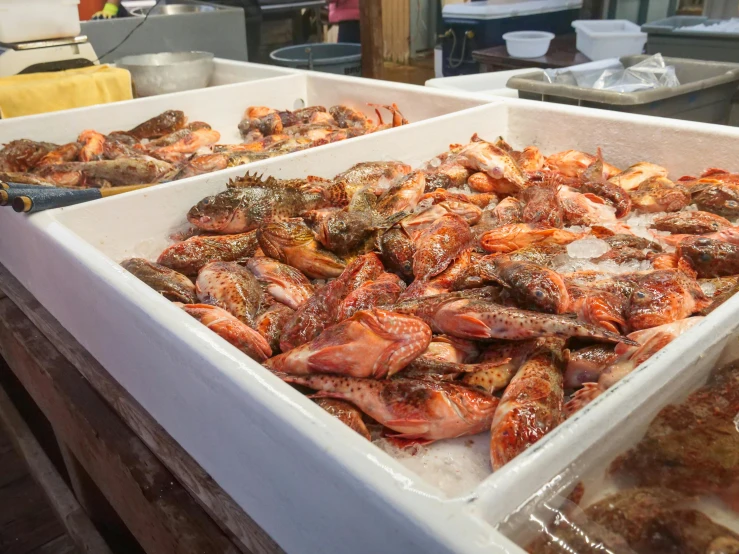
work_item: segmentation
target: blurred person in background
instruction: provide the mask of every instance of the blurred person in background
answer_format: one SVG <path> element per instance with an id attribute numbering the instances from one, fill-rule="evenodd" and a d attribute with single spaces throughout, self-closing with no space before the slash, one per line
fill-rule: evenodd
<path id="1" fill-rule="evenodd" d="M 329 24 L 338 24 L 338 42 L 349 43 L 360 43 L 360 29 L 359 0 L 328 0 L 329 14 Z"/>
<path id="2" fill-rule="evenodd" d="M 123 6 L 121 6 L 121 0 L 80 0 L 79 7 L 79 12 L 80 20 L 101 19 L 109 19 L 119 17 L 124 17 L 129 15 Z"/>

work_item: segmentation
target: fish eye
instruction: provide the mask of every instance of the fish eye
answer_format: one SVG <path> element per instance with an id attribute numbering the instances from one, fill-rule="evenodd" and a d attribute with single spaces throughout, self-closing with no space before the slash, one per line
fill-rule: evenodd
<path id="1" fill-rule="evenodd" d="M 540 299 L 544 298 L 545 294 L 544 293 L 541 289 L 537 289 L 534 293 L 535 296 Z"/>
<path id="2" fill-rule="evenodd" d="M 736 208 L 738 205 L 739 204 L 735 201 L 733 200 L 729 200 L 726 202 L 726 206 L 732 208 Z"/>
<path id="3" fill-rule="evenodd" d="M 210 204 L 210 200 L 209 198 L 205 198 L 204 200 L 203 198 L 203 204 L 206 205 Z"/>
<path id="4" fill-rule="evenodd" d="M 642 291 L 638 291 L 634 293 L 634 294 L 637 299 L 645 299 L 647 295 Z"/>
<path id="5" fill-rule="evenodd" d="M 708 263 L 708 262 L 712 261 L 713 257 L 712 255 L 706 252 L 702 252 L 698 257 L 699 261 L 703 263 Z"/>

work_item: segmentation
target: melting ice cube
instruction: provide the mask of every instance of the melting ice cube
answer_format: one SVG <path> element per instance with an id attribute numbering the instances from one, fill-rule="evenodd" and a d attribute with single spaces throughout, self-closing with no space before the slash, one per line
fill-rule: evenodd
<path id="1" fill-rule="evenodd" d="M 588 237 L 574 241 L 567 245 L 567 252 L 570 257 L 575 258 L 587 259 L 596 258 L 604 254 L 610 250 L 609 244 L 603 240 L 592 237 Z"/>

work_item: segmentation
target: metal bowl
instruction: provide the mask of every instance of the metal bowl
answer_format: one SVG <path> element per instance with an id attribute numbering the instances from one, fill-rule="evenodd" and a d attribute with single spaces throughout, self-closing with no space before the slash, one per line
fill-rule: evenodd
<path id="1" fill-rule="evenodd" d="M 125 56 L 116 61 L 117 66 L 128 70 L 131 74 L 136 95 L 140 97 L 164 94 L 207 87 L 214 71 L 213 53 L 192 51 L 194 52 L 178 52 Z"/>
<path id="2" fill-rule="evenodd" d="M 221 9 L 220 6 L 200 4 L 166 4 L 155 6 L 150 8 L 146 7 L 142 7 L 132 8 L 129 13 L 136 16 L 144 16 L 148 13 L 151 15 L 173 15 L 194 13 L 211 12 Z"/>

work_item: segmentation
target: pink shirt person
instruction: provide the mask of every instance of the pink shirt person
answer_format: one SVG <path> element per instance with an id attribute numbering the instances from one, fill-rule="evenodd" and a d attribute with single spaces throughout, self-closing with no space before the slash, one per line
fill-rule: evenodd
<path id="1" fill-rule="evenodd" d="M 357 22 L 360 18 L 359 9 L 359 0 L 329 0 L 329 23 L 339 23 L 343 21 L 356 20 Z"/>

